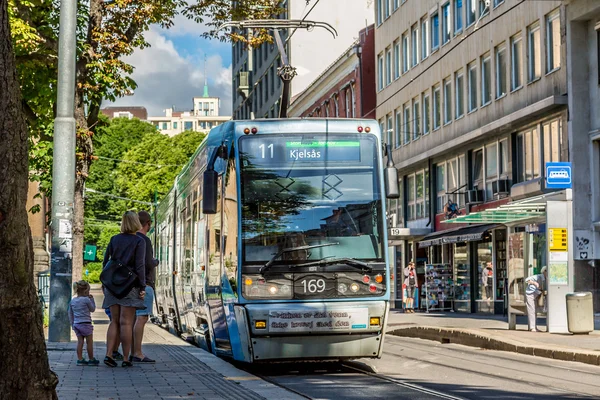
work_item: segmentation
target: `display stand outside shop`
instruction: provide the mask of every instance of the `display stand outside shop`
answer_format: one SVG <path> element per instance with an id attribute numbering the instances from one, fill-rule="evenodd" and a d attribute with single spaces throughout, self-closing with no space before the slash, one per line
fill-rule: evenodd
<path id="1" fill-rule="evenodd" d="M 432 311 L 439 311 L 454 310 L 454 286 L 452 265 L 448 264 L 429 264 L 425 266 L 425 282 L 423 285 L 423 291 L 425 295 L 424 300 L 427 312 Z"/>

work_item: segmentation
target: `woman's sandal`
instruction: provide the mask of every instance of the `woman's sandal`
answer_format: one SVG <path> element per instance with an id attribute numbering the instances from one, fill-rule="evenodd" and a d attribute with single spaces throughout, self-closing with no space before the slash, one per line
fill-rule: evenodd
<path id="1" fill-rule="evenodd" d="M 116 367 L 117 365 L 116 361 L 110 357 L 106 356 L 104 359 L 104 364 L 110 367 Z"/>
<path id="2" fill-rule="evenodd" d="M 122 363 L 122 367 L 132 367 L 133 365 L 133 363 L 129 361 L 123 361 Z"/>

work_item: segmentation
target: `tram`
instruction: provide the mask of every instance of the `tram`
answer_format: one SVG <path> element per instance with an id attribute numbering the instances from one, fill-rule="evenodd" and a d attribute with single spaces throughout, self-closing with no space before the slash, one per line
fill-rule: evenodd
<path id="1" fill-rule="evenodd" d="M 164 327 L 216 355 L 250 363 L 269 361 L 347 359 L 381 356 L 390 295 L 390 268 L 387 250 L 385 197 L 397 197 L 398 182 L 394 167 L 383 168 L 384 149 L 377 121 L 352 119 L 270 119 L 266 120 L 230 121 L 212 129 L 177 178 L 169 194 L 159 203 L 155 220 L 155 252 L 159 262 L 156 281 L 157 319 Z"/>

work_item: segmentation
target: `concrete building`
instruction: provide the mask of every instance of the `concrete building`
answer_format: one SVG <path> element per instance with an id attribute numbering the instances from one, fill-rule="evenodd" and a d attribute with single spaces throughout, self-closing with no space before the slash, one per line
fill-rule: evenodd
<path id="1" fill-rule="evenodd" d="M 294 117 L 331 117 L 362 118 L 375 118 L 375 102 L 376 98 L 375 85 L 374 24 L 359 32 L 359 38 L 345 51 L 304 90 L 293 98 L 289 110 L 289 116 Z"/>
<path id="2" fill-rule="evenodd" d="M 149 117 L 148 120 L 151 124 L 155 125 L 160 132 L 169 136 L 174 136 L 188 130 L 192 130 L 200 132 L 205 131 L 207 132 L 214 127 L 231 119 L 231 116 L 223 116 L 219 115 L 220 101 L 219 97 L 210 97 L 208 94 L 208 86 L 205 85 L 203 97 L 193 97 L 193 109 L 189 111 L 175 111 L 171 108 L 165 110 L 165 116 Z"/>
<path id="3" fill-rule="evenodd" d="M 283 41 L 288 40 L 286 53 L 292 66 L 296 68 L 298 74 L 291 82 L 291 96 L 294 97 L 303 91 L 355 41 L 358 30 L 373 23 L 374 13 L 370 0 L 345 0 L 342 8 L 337 1 L 326 1 L 314 2 L 307 6 L 304 0 L 286 0 L 283 5 L 288 10 L 279 18 L 286 19 L 307 19 L 331 24 L 337 30 L 338 36 L 334 39 L 330 33 L 322 29 L 315 29 L 309 32 L 305 30 L 282 31 Z M 283 85 L 277 74 L 277 69 L 282 65 L 276 44 L 266 43 L 255 49 L 248 50 L 242 43 L 234 43 L 232 47 L 233 101 L 233 119 L 266 118 L 277 117 L 279 110 L 279 106 Z"/>
<path id="4" fill-rule="evenodd" d="M 148 118 L 148 114 L 146 108 L 142 106 L 112 106 L 101 109 L 101 113 L 105 115 L 110 119 L 117 118 L 129 118 L 127 119 L 137 118 L 145 122 Z"/>
<path id="5" fill-rule="evenodd" d="M 401 180 L 402 195 L 399 201 L 389 201 L 389 244 L 396 257 L 396 276 L 402 276 L 402 269 L 410 259 L 418 263 L 420 306 L 467 312 L 502 313 L 507 301 L 512 314 L 522 313 L 525 307 L 522 282 L 526 276 L 539 272 L 542 266 L 550 266 L 552 283 L 548 298 L 553 310 L 564 312 L 564 293 L 569 290 L 593 287 L 587 262 L 575 260 L 575 251 L 559 250 L 551 234 L 565 228 L 570 250 L 574 247 L 576 222 L 581 219 L 581 229 L 590 230 L 590 217 L 575 217 L 574 209 L 589 206 L 589 164 L 579 169 L 573 155 L 589 151 L 591 126 L 589 116 L 585 136 L 587 147 L 573 139 L 573 120 L 569 116 L 571 83 L 568 79 L 566 12 L 562 1 L 477 0 L 376 0 L 377 118 L 386 140 L 393 148 L 392 156 Z M 554 190 L 546 187 L 546 162 L 573 162 L 573 190 Z M 589 37 L 578 45 L 592 49 L 592 22 L 580 30 Z M 589 97 L 582 97 L 581 110 L 590 109 Z M 401 280 L 397 280 L 398 294 L 402 293 Z M 485 268 L 492 262 L 492 273 Z"/>

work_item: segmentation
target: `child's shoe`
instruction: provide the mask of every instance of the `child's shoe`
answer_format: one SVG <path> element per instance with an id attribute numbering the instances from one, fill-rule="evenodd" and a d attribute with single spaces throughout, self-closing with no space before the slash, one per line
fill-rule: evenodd
<path id="1" fill-rule="evenodd" d="M 88 361 L 88 365 L 93 366 L 98 366 L 99 364 L 99 360 L 98 360 L 94 358 L 93 358 Z"/>
<path id="2" fill-rule="evenodd" d="M 88 361 L 84 359 L 80 359 L 82 360 L 77 360 L 77 366 L 84 366 L 88 365 Z"/>

